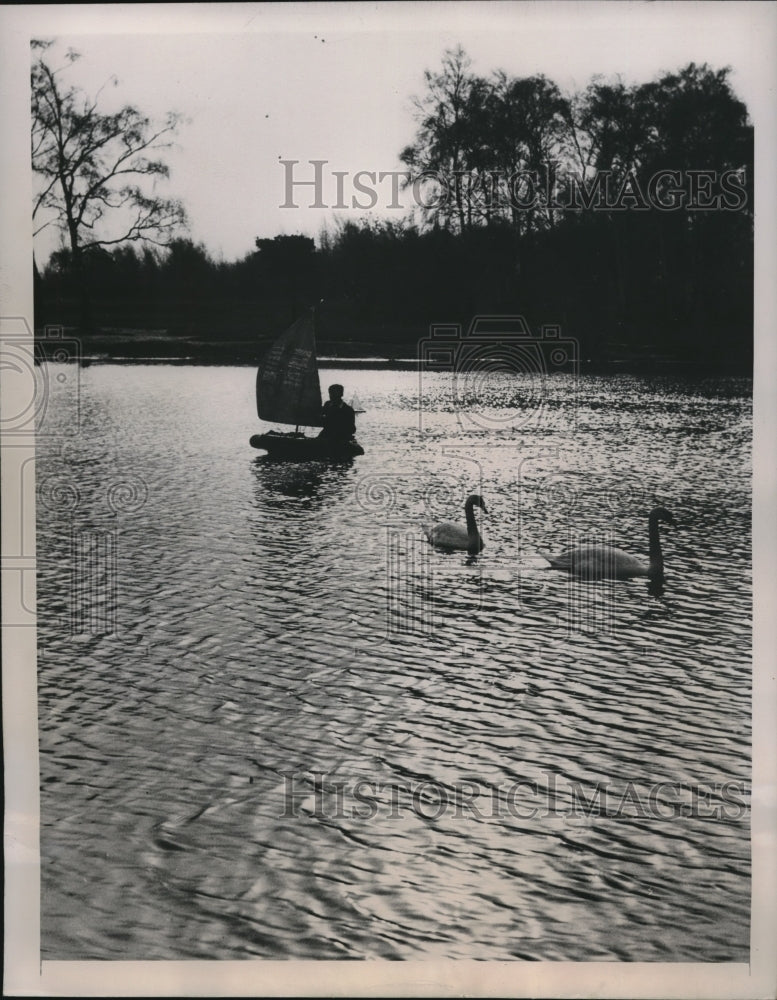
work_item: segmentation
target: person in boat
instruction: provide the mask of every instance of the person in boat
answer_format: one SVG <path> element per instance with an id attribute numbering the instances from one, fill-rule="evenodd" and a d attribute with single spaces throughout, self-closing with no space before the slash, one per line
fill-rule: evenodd
<path id="1" fill-rule="evenodd" d="M 346 444 L 353 436 L 356 430 L 354 409 L 343 400 L 344 389 L 342 385 L 334 384 L 328 388 L 329 398 L 324 404 L 322 413 L 323 427 L 319 437 L 334 445 Z"/>

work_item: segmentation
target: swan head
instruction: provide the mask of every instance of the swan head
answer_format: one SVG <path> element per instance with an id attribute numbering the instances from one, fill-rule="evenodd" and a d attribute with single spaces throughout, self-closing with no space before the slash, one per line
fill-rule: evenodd
<path id="1" fill-rule="evenodd" d="M 671 513 L 665 507 L 655 507 L 650 515 L 650 520 L 655 523 L 665 523 L 673 527 L 678 527 Z"/>
<path id="2" fill-rule="evenodd" d="M 481 496 L 476 494 L 472 494 L 467 498 L 465 507 L 471 509 L 475 506 L 480 507 L 484 513 L 488 513 L 486 506 Z"/>

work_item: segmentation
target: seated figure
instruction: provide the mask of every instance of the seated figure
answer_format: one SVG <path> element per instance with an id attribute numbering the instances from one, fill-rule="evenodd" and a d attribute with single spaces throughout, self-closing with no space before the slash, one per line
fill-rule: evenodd
<path id="1" fill-rule="evenodd" d="M 334 384 L 329 387 L 329 398 L 324 404 L 322 412 L 323 428 L 319 437 L 335 446 L 348 443 L 355 433 L 355 414 L 353 408 L 343 401 L 344 386 L 338 384 Z"/>

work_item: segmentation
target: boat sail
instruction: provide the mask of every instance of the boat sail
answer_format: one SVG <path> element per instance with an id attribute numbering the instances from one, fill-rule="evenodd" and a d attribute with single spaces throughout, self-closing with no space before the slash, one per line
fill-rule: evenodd
<path id="1" fill-rule="evenodd" d="M 312 311 L 299 319 L 272 345 L 258 371 L 256 385 L 258 418 L 277 423 L 319 427 L 323 426 L 320 383 L 317 365 L 313 317 Z"/>
<path id="2" fill-rule="evenodd" d="M 349 458 L 365 453 L 356 440 L 334 442 L 321 437 L 309 437 L 299 431 L 300 426 L 323 427 L 323 414 L 315 339 L 314 312 L 310 310 L 287 329 L 270 348 L 259 367 L 256 383 L 257 412 L 260 419 L 275 423 L 296 425 L 295 432 L 272 431 L 253 435 L 249 441 L 252 446 L 265 451 L 273 458 L 304 460 L 324 458 Z"/>

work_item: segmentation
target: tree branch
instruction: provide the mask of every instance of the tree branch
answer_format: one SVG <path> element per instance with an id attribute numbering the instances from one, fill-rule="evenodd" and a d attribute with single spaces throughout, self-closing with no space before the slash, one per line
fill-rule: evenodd
<path id="1" fill-rule="evenodd" d="M 33 219 L 45 208 L 55 214 L 36 230 L 36 234 L 54 222 L 67 233 L 74 256 L 87 247 L 139 239 L 153 241 L 157 234 L 186 223 L 182 206 L 144 193 L 141 184 L 169 178 L 169 167 L 161 160 L 148 154 L 171 148 L 173 136 L 183 120 L 180 115 L 170 114 L 156 126 L 135 107 L 128 105 L 111 114 L 101 114 L 98 107 L 101 94 L 114 77 L 105 82 L 92 100 L 73 87 L 62 88 L 58 78 L 64 67 L 53 69 L 43 56 L 52 43 L 42 42 L 32 45 L 37 57 L 32 69 L 32 104 L 31 154 L 34 174 L 43 181 L 33 197 Z M 123 235 L 114 237 L 103 231 L 107 223 L 132 205 L 136 211 L 132 220 L 121 228 Z M 78 55 L 71 50 L 66 57 L 71 63 Z M 134 185 L 120 184 L 131 177 L 137 181 Z"/>

